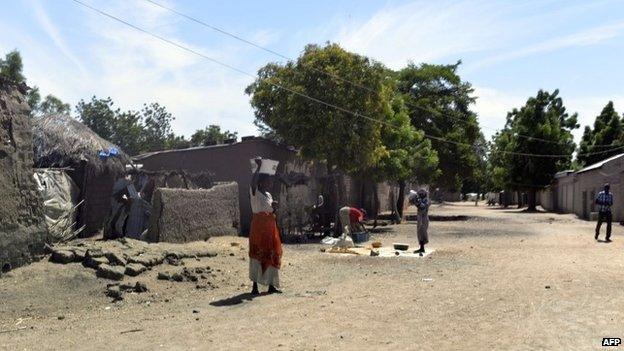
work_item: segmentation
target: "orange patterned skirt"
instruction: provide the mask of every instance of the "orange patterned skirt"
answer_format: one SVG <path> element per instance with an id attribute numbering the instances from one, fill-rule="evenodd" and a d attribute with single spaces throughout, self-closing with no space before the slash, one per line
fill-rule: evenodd
<path id="1" fill-rule="evenodd" d="M 269 266 L 278 269 L 281 267 L 282 248 L 281 241 L 275 218 L 275 214 L 263 212 L 253 214 L 249 239 L 249 257 L 260 262 L 263 274 Z"/>

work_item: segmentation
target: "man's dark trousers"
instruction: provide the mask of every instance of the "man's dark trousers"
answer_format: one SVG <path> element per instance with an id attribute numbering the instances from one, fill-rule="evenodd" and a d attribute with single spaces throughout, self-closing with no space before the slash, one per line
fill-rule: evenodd
<path id="1" fill-rule="evenodd" d="M 598 238 L 601 226 L 604 220 L 605 221 L 607 222 L 606 240 L 609 240 L 611 235 L 612 223 L 612 215 L 611 211 L 607 211 L 605 212 L 599 212 L 598 217 L 598 218 L 595 237 Z"/>

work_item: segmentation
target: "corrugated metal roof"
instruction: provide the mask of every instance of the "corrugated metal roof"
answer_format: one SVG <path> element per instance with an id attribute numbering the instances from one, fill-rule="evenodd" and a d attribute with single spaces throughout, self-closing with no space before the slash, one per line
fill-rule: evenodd
<path id="1" fill-rule="evenodd" d="M 561 178 L 575 172 L 572 170 L 565 170 L 563 171 L 557 172 L 554 176 L 555 179 Z"/>
<path id="2" fill-rule="evenodd" d="M 244 143 L 253 142 L 265 142 L 273 145 L 277 147 L 283 148 L 290 151 L 295 151 L 297 150 L 293 147 L 282 144 L 277 143 L 269 139 L 261 137 L 245 137 L 244 139 L 238 142 L 227 144 L 220 144 L 205 146 L 200 146 L 183 149 L 176 149 L 159 151 L 151 152 L 139 155 L 132 157 L 133 161 L 140 161 L 149 157 L 157 154 L 168 153 L 182 153 L 192 151 L 211 149 L 225 148 L 230 147 Z"/>
<path id="3" fill-rule="evenodd" d="M 597 169 L 602 168 L 603 165 L 607 163 L 622 157 L 624 156 L 624 153 L 622 153 L 601 161 L 597 163 L 593 164 L 578 171 L 577 174 Z"/>

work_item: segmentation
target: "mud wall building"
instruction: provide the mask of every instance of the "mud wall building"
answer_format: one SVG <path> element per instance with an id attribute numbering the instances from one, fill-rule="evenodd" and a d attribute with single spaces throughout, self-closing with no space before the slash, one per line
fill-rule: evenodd
<path id="1" fill-rule="evenodd" d="M 237 182 L 240 211 L 240 228 L 242 234 L 248 234 L 252 216 L 249 195 L 249 188 L 252 177 L 250 159 L 259 157 L 280 161 L 277 172 L 280 176 L 274 184 L 273 195 L 280 204 L 280 210 L 278 214 L 278 225 L 287 230 L 305 221 L 308 208 L 313 205 L 319 195 L 324 195 L 327 213 L 335 213 L 339 207 L 344 205 L 359 206 L 366 205 L 367 199 L 372 198 L 370 186 L 366 187 L 366 182 L 342 175 L 329 175 L 324 164 L 306 161 L 300 158 L 295 149 L 263 138 L 247 137 L 240 142 L 229 144 L 154 152 L 134 157 L 135 162 L 143 165 L 143 169 L 151 171 L 168 171 L 179 170 L 191 173 L 204 172 L 211 172 L 215 182 Z M 383 184 L 378 187 L 381 212 L 391 208 L 390 199 L 391 187 Z"/>
<path id="2" fill-rule="evenodd" d="M 33 176 L 33 153 L 32 134 L 29 114 L 30 110 L 24 99 L 25 87 L 18 87 L 0 80 L 0 256 L 0 268 L 4 271 L 29 263 L 36 255 L 41 254 L 48 239 L 47 230 L 45 226 L 42 201 L 36 187 Z"/>
<path id="3" fill-rule="evenodd" d="M 68 115 L 58 114 L 35 119 L 33 123 L 33 132 L 35 156 L 35 165 L 39 168 L 68 168 L 67 172 L 80 190 L 79 200 L 83 203 L 77 208 L 77 228 L 83 228 L 81 236 L 91 236 L 98 233 L 103 227 L 111 207 L 111 197 L 113 186 L 117 178 L 122 175 L 125 170 L 125 165 L 130 162 L 130 158 L 126 155 L 115 145 L 100 137 L 89 128 L 75 119 Z M 110 154 L 109 150 L 115 150 L 115 154 Z"/>
<path id="4" fill-rule="evenodd" d="M 615 202 L 612 207 L 613 221 L 620 221 L 624 220 L 624 188 L 621 180 L 624 173 L 624 154 L 620 154 L 584 168 L 576 172 L 574 179 L 574 193 L 573 197 L 574 211 L 579 217 L 586 219 L 590 219 L 592 213 L 598 211 L 595 202 L 596 195 L 602 190 L 604 183 L 610 183 L 611 192 L 613 193 Z"/>
<path id="5" fill-rule="evenodd" d="M 612 209 L 613 221 L 624 221 L 624 185 L 622 181 L 624 174 L 624 154 L 620 154 L 591 165 L 576 172 L 570 171 L 565 171 L 557 173 L 554 178 L 553 183 L 549 188 L 541 191 L 539 199 L 543 208 L 547 210 L 564 213 L 573 213 L 583 219 L 590 219 L 597 210 L 595 199 L 605 183 L 609 183 L 615 200 Z"/>
<path id="6" fill-rule="evenodd" d="M 237 235 L 239 226 L 238 184 L 228 183 L 217 184 L 209 189 L 179 189 L 157 188 L 153 198 L 153 206 L 150 218 L 150 226 L 147 240 L 154 242 L 172 242 L 179 243 L 206 240 L 212 236 Z"/>

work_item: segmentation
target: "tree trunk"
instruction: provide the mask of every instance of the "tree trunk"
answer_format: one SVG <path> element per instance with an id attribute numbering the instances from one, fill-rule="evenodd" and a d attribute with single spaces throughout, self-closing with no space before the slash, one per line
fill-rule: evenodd
<path id="1" fill-rule="evenodd" d="M 360 184 L 360 191 L 359 202 L 358 204 L 359 208 L 365 208 L 367 207 L 366 184 L 367 182 L 363 176 L 358 176 Z"/>
<path id="2" fill-rule="evenodd" d="M 373 228 L 377 228 L 377 224 L 379 209 L 380 205 L 379 204 L 378 190 L 378 186 L 377 182 L 373 182 L 373 205 L 374 221 Z"/>
<path id="3" fill-rule="evenodd" d="M 339 184 L 341 177 L 332 169 L 334 168 L 329 168 L 331 177 L 330 179 L 332 190 L 335 194 L 334 215 L 334 233 L 336 237 L 342 234 L 342 225 L 341 225 L 338 213 L 339 209 L 345 205 L 341 202 L 344 200 L 342 194 L 342 184 Z"/>
<path id="4" fill-rule="evenodd" d="M 517 207 L 519 209 L 523 207 L 522 196 L 521 192 L 520 191 L 516 191 L 517 197 L 517 202 L 518 200 Z"/>
<path id="5" fill-rule="evenodd" d="M 397 219 L 396 217 L 397 224 L 400 224 L 402 221 L 404 210 L 404 202 L 405 192 L 406 182 L 402 180 L 400 181 L 399 182 L 399 190 L 398 195 L 396 201 L 397 215 Z"/>
<path id="6" fill-rule="evenodd" d="M 536 191 L 535 189 L 531 189 L 528 194 L 528 211 L 536 211 Z"/>

